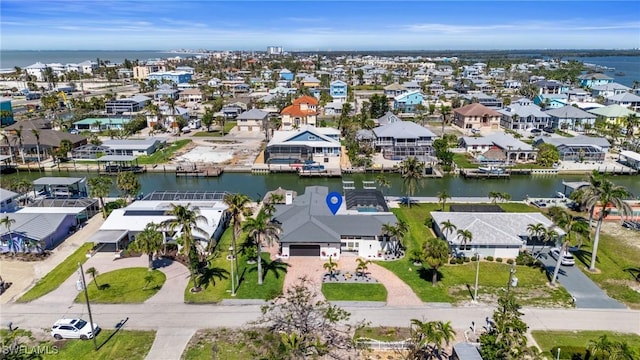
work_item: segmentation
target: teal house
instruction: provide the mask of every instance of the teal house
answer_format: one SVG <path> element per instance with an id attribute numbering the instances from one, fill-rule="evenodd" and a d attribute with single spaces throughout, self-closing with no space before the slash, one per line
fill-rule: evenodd
<path id="1" fill-rule="evenodd" d="M 78 131 L 82 131 L 99 132 L 112 129 L 113 130 L 123 130 L 125 125 L 131 120 L 127 118 L 87 118 L 82 120 L 74 122 L 74 129 Z"/>
<path id="2" fill-rule="evenodd" d="M 15 121 L 13 117 L 13 111 L 10 98 L 0 98 L 0 125 L 5 126 L 13 124 Z"/>
<path id="3" fill-rule="evenodd" d="M 416 111 L 416 106 L 422 103 L 423 99 L 423 94 L 419 91 L 412 91 L 400 95 L 395 97 L 393 107 L 393 109 L 402 112 L 407 113 L 411 113 Z"/>
<path id="4" fill-rule="evenodd" d="M 613 82 L 614 79 L 602 73 L 592 73 L 588 74 L 584 74 L 577 77 L 581 87 L 585 87 L 590 88 L 594 86 L 606 85 L 607 84 Z"/>

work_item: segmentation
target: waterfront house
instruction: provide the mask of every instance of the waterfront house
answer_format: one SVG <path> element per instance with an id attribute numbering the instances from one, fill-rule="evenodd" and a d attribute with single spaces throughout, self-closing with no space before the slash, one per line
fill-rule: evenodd
<path id="1" fill-rule="evenodd" d="M 607 98 L 605 102 L 606 105 L 617 104 L 631 109 L 636 112 L 640 111 L 640 96 L 632 93 L 622 93 L 620 94 L 614 95 Z"/>
<path id="2" fill-rule="evenodd" d="M 533 100 L 534 104 L 539 106 L 544 109 L 550 109 L 559 108 L 568 105 L 568 98 L 566 94 L 541 94 L 536 96 L 535 96 Z"/>
<path id="3" fill-rule="evenodd" d="M 49 198 L 84 198 L 88 196 L 87 182 L 86 178 L 66 177 L 42 177 L 33 181 L 34 193 L 36 197 L 41 196 Z"/>
<path id="4" fill-rule="evenodd" d="M 452 253 L 456 256 L 473 257 L 477 252 L 483 258 L 489 256 L 496 258 L 514 259 L 518 256 L 520 249 L 524 247 L 530 239 L 528 225 L 541 223 L 547 228 L 552 227 L 561 237 L 565 235 L 563 230 L 554 226 L 553 222 L 540 213 L 475 212 L 443 212 L 435 211 L 430 213 L 433 219 L 433 229 L 437 236 L 448 242 Z M 469 230 L 473 235 L 473 239 L 465 244 L 455 231 L 445 231 L 442 227 L 443 222 L 450 222 L 455 225 L 457 230 Z"/>
<path id="5" fill-rule="evenodd" d="M 348 92 L 348 87 L 346 82 L 337 80 L 330 83 L 330 90 L 329 94 L 333 99 L 334 102 L 339 102 L 341 103 L 346 101 Z"/>
<path id="6" fill-rule="evenodd" d="M 72 230 L 77 224 L 77 220 L 73 214 L 59 213 L 11 213 L 2 215 L 9 218 L 13 223 L 9 232 L 5 226 L 0 229 L 0 253 L 15 252 L 41 252 L 44 250 L 50 250 L 66 239 Z"/>
<path id="7" fill-rule="evenodd" d="M 623 94 L 628 92 L 632 89 L 622 84 L 613 82 L 594 86 L 590 87 L 592 97 L 597 98 L 601 96 L 607 98 L 616 95 Z"/>
<path id="8" fill-rule="evenodd" d="M 160 148 L 162 148 L 166 143 L 166 138 L 161 138 L 150 137 L 142 139 L 118 139 L 104 140 L 101 145 L 107 149 L 106 155 L 120 155 L 133 156 L 150 155 Z"/>
<path id="9" fill-rule="evenodd" d="M 44 72 L 47 67 L 47 65 L 40 62 L 36 62 L 36 63 L 24 67 L 24 69 L 29 76 L 35 77 L 37 81 L 44 81 Z"/>
<path id="10" fill-rule="evenodd" d="M 486 161 L 499 161 L 508 164 L 531 162 L 536 160 L 537 152 L 532 146 L 513 137 L 512 135 L 501 132 L 496 132 L 480 137 L 461 137 L 459 141 L 459 146 L 465 149 L 468 153 L 473 154 L 476 159 L 481 162 Z"/>
<path id="11" fill-rule="evenodd" d="M 588 112 L 592 114 L 602 118 L 609 123 L 614 124 L 623 125 L 626 118 L 630 115 L 634 115 L 640 118 L 640 113 L 636 112 L 618 104 L 612 104 L 604 107 L 588 110 Z"/>
<path id="12" fill-rule="evenodd" d="M 15 212 L 18 207 L 18 203 L 17 198 L 21 196 L 21 195 L 12 191 L 6 189 L 0 188 L 0 213 L 8 213 Z"/>
<path id="13" fill-rule="evenodd" d="M 382 194 L 376 190 L 348 190 L 339 209 L 334 216 L 325 203 L 329 192 L 328 188 L 323 186 L 307 186 L 303 195 L 299 195 L 288 205 L 277 205 L 273 220 L 281 224 L 283 230 L 279 242 L 281 246 L 280 256 L 286 258 L 292 256 L 306 256 L 320 258 L 325 260 L 330 257 L 336 261 L 344 254 L 351 254 L 367 259 L 382 259 L 392 244 L 392 239 L 382 233 L 382 226 L 386 224 L 395 225 L 397 221 L 395 215 L 389 210 Z"/>
<path id="14" fill-rule="evenodd" d="M 123 208 L 113 210 L 97 232 L 85 241 L 101 246 L 102 251 L 119 251 L 126 248 L 129 243 L 134 240 L 136 235 L 144 230 L 147 224 L 153 223 L 159 224 L 176 218 L 170 214 L 173 205 L 188 206 L 190 210 L 197 209 L 205 220 L 198 221 L 196 225 L 205 231 L 206 235 L 199 232 L 192 232 L 198 247 L 203 251 L 208 248 L 209 243 L 219 239 L 227 226 L 229 215 L 227 211 L 228 207 L 224 201 L 225 192 L 156 191 L 155 191 Z M 179 227 L 173 230 L 166 228 L 161 229 L 164 243 L 175 243 L 183 233 L 183 229 Z"/>
<path id="15" fill-rule="evenodd" d="M 5 142 L 0 142 L 0 154 L 12 154 L 16 159 L 24 156 L 27 160 L 36 161 L 39 150 L 41 160 L 46 159 L 56 152 L 63 140 L 67 140 L 71 143 L 71 147 L 74 148 L 87 144 L 87 138 L 79 134 L 74 134 L 64 131 L 59 131 L 51 129 L 51 123 L 45 120 L 42 119 L 38 120 L 24 120 L 13 124 L 4 128 L 5 133 L 9 139 L 9 145 Z M 19 148 L 15 129 L 22 128 L 22 148 Z M 39 135 L 39 140 L 35 135 L 32 130 L 36 130 Z"/>
<path id="16" fill-rule="evenodd" d="M 339 168 L 341 149 L 341 145 L 339 139 L 339 130 L 332 128 L 318 128 L 308 125 L 296 130 L 275 131 L 265 150 L 264 159 L 265 163 L 270 164 L 290 164 L 294 163 L 301 164 L 307 161 L 321 163 L 328 167 Z"/>
<path id="17" fill-rule="evenodd" d="M 299 128 L 305 125 L 316 125 L 318 100 L 314 97 L 305 95 L 298 98 L 293 101 L 292 104 L 284 108 L 281 113 L 282 117 L 281 121 L 282 125 L 282 130 L 291 130 L 295 128 Z"/>
<path id="18" fill-rule="evenodd" d="M 596 86 L 602 85 L 613 82 L 613 78 L 610 77 L 602 73 L 592 73 L 588 74 L 584 74 L 577 77 L 578 80 L 581 87 L 590 88 Z"/>
<path id="19" fill-rule="evenodd" d="M 258 132 L 262 131 L 264 125 L 269 113 L 265 111 L 258 109 L 252 109 L 247 111 L 240 114 L 237 118 L 237 126 L 239 131 Z"/>
<path id="20" fill-rule="evenodd" d="M 407 92 L 397 96 L 393 100 L 393 109 L 399 112 L 404 113 L 412 113 L 416 111 L 417 105 L 421 105 L 423 100 L 423 95 L 419 90 Z"/>
<path id="21" fill-rule="evenodd" d="M 537 147 L 541 144 L 545 143 L 553 145 L 557 148 L 560 154 L 560 160 L 565 161 L 576 161 L 580 162 L 587 161 L 598 162 L 602 163 L 611 145 L 605 138 L 584 136 L 584 134 L 570 138 L 560 137 L 550 137 L 542 136 L 534 140 L 534 146 Z"/>
<path id="22" fill-rule="evenodd" d="M 467 131 L 478 131 L 482 129 L 498 129 L 500 125 L 500 121 L 502 117 L 502 114 L 479 103 L 473 103 L 453 110 L 453 124 Z"/>
<path id="23" fill-rule="evenodd" d="M 128 98 L 116 99 L 105 102 L 105 112 L 110 115 L 115 114 L 132 114 L 143 110 L 146 105 L 151 101 L 151 98 L 143 95 L 137 95 Z"/>
<path id="24" fill-rule="evenodd" d="M 402 160 L 413 155 L 419 158 L 423 161 L 428 161 L 433 154 L 433 140 L 437 137 L 434 133 L 416 123 L 409 121 L 397 121 L 372 129 L 375 136 L 374 144 L 376 151 L 381 152 L 385 159 L 394 160 Z"/>
<path id="25" fill-rule="evenodd" d="M 576 131 L 583 131 L 585 124 L 589 124 L 593 128 L 595 123 L 596 115 L 570 105 L 563 106 L 565 107 L 551 109 L 544 112 L 551 117 L 551 127 L 555 129 L 570 129 Z"/>
<path id="26" fill-rule="evenodd" d="M 551 116 L 541 110 L 540 107 L 534 104 L 528 98 L 523 98 L 514 102 L 510 105 L 497 111 L 502 114 L 500 124 L 505 129 L 517 130 L 542 129 L 551 125 Z"/>

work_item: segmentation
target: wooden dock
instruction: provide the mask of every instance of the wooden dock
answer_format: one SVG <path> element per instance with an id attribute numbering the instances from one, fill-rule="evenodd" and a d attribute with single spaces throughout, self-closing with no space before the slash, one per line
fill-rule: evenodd
<path id="1" fill-rule="evenodd" d="M 300 177 L 341 177 L 342 175 L 341 170 L 339 169 L 327 169 L 323 170 L 300 170 L 298 173 Z"/>
<path id="2" fill-rule="evenodd" d="M 220 167 L 188 168 L 184 168 L 178 167 L 175 172 L 176 177 L 217 177 L 221 175 L 224 170 Z"/>
<path id="3" fill-rule="evenodd" d="M 481 172 L 475 169 L 461 169 L 460 174 L 464 176 L 466 178 L 478 178 L 497 179 L 495 178 L 502 179 L 506 179 L 510 178 L 510 174 L 506 172 L 502 173 Z"/>

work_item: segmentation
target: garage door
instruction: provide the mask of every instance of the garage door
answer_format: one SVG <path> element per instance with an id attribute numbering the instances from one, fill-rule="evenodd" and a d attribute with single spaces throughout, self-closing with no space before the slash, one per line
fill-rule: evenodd
<path id="1" fill-rule="evenodd" d="M 290 245 L 290 256 L 315 256 L 319 257 L 320 255 L 320 246 L 318 245 Z"/>

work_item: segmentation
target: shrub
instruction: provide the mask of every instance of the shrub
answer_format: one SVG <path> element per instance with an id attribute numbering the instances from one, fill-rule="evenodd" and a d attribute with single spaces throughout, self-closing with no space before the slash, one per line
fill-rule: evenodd
<path id="1" fill-rule="evenodd" d="M 471 261 L 475 262 L 476 261 L 478 260 L 477 256 L 473 256 L 472 258 L 471 256 Z"/>
<path id="2" fill-rule="evenodd" d="M 456 258 L 452 258 L 449 260 L 449 264 L 453 264 L 451 265 L 457 264 L 457 260 Z"/>
<path id="3" fill-rule="evenodd" d="M 457 258 L 456 261 L 457 264 L 462 264 L 464 263 L 464 259 L 462 258 Z"/>
<path id="4" fill-rule="evenodd" d="M 507 259 L 506 263 L 510 265 L 514 263 L 514 260 L 512 259 Z"/>
<path id="5" fill-rule="evenodd" d="M 493 256 L 487 256 L 485 259 L 488 261 L 493 261 L 494 260 Z"/>
<path id="6" fill-rule="evenodd" d="M 561 346 L 560 349 L 561 349 L 560 354 L 560 359 L 565 359 L 578 360 L 587 359 L 586 355 L 587 351 L 585 347 L 575 346 Z M 558 353 L 558 347 L 553 347 L 550 352 L 555 360 Z"/>
<path id="7" fill-rule="evenodd" d="M 498 257 L 494 260 L 497 262 L 500 263 L 504 260 L 502 258 Z"/>
<path id="8" fill-rule="evenodd" d="M 464 262 L 466 263 L 470 262 L 470 258 L 465 256 L 463 259 Z"/>

